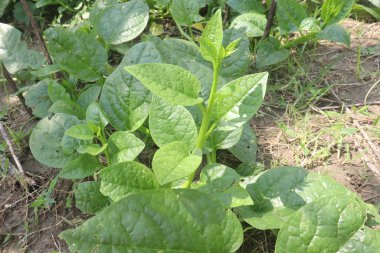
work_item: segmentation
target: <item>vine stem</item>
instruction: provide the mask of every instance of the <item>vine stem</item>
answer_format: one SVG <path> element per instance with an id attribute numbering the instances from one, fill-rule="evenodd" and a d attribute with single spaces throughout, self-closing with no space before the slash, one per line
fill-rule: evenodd
<path id="1" fill-rule="evenodd" d="M 34 32 L 36 37 L 39 42 L 40 46 L 49 65 L 53 64 L 52 60 L 48 52 L 45 41 L 43 40 L 41 31 L 40 30 L 35 18 L 34 17 L 26 1 L 24 0 L 20 0 L 20 2 L 30 21 Z"/>
<path id="2" fill-rule="evenodd" d="M 34 116 L 31 109 L 26 105 L 24 97 L 20 94 L 16 84 L 8 70 L 6 68 L 4 64 L 0 62 L 1 64 L 1 66 L 2 72 L 10 88 L 12 89 L 13 93 L 18 94 L 17 96 L 23 106 L 30 117 L 34 117 Z"/>
<path id="3" fill-rule="evenodd" d="M 268 15 L 268 17 L 266 25 L 264 32 L 263 39 L 269 37 L 270 32 L 272 25 L 275 14 L 276 8 L 276 4 L 277 6 L 276 0 L 272 0 Z"/>
<path id="4" fill-rule="evenodd" d="M 211 119 L 211 114 L 213 109 L 213 105 L 215 101 L 216 92 L 218 80 L 220 69 L 220 62 L 213 64 L 214 73 L 213 74 L 213 81 L 211 90 L 206 111 L 203 115 L 203 117 L 196 145 L 196 150 L 202 150 L 205 143 L 207 139 L 207 132 L 208 132 Z M 190 175 L 189 175 L 186 182 L 184 186 L 186 188 L 190 188 L 193 180 L 195 176 L 196 171 L 195 171 Z"/>

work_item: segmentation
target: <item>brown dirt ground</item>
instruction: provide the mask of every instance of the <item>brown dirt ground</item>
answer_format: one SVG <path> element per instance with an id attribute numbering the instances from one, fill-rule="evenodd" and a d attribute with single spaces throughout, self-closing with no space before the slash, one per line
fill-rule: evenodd
<path id="1" fill-rule="evenodd" d="M 373 84 L 380 79 L 380 23 L 367 24 L 347 19 L 342 24 L 351 31 L 352 48 L 348 49 L 333 43 L 321 42 L 310 59 L 309 66 L 309 77 L 316 76 L 329 62 L 334 64 L 318 85 L 322 87 L 333 84 L 332 92 L 321 99 L 321 103 L 313 104 L 307 113 L 309 120 L 300 123 L 288 109 L 284 110 L 270 106 L 271 102 L 276 103 L 277 97 L 267 95 L 268 104 L 262 108 L 260 116 L 251 122 L 257 134 L 259 146 L 258 160 L 268 167 L 283 165 L 305 166 L 311 170 L 320 172 L 331 176 L 359 194 L 370 203 L 380 202 L 380 178 L 375 175 L 373 170 L 380 170 L 380 159 L 371 148 L 369 142 L 378 148 L 380 143 L 380 137 L 372 132 L 376 117 L 380 115 L 380 84 L 373 89 L 367 99 L 369 114 L 364 116 L 352 107 L 347 111 L 343 111 L 342 117 L 330 118 L 321 113 L 333 110 L 340 112 L 340 102 L 349 105 L 356 103 L 363 103 L 364 97 Z M 82 222 L 84 218 L 76 208 L 66 206 L 67 199 L 72 200 L 71 182 L 60 180 L 53 193 L 56 204 L 49 209 L 35 209 L 28 206 L 49 186 L 49 182 L 56 176 L 57 172 L 40 164 L 33 159 L 27 146 L 27 142 L 24 138 L 18 145 L 17 153 L 21 160 L 25 171 L 36 183 L 24 189 L 13 176 L 0 177 L 0 253 L 68 251 L 64 242 L 58 238 L 59 232 Z M 10 106 L 5 125 L 14 131 L 22 129 L 27 133 L 34 123 L 27 115 L 16 98 L 9 99 L 8 94 L 0 83 L 0 108 L 6 105 Z M 244 244 L 240 252 L 250 253 L 273 252 L 275 236 L 269 231 L 248 230 L 245 234 Z M 343 139 L 342 144 L 349 147 L 349 151 L 340 149 L 337 145 L 328 146 L 335 141 L 330 132 L 323 132 L 323 128 L 329 127 L 340 122 L 346 127 L 359 128 L 370 136 L 367 141 L 360 131 Z M 305 135 L 315 136 L 318 132 L 318 144 L 314 140 L 308 144 L 312 154 L 304 154 L 300 148 Z M 279 121 L 294 132 L 294 136 L 280 129 Z M 328 153 L 321 157 L 314 157 L 315 153 L 327 147 Z M 358 50 L 361 46 L 360 73 L 357 76 Z M 1 246 L 7 235 L 11 235 L 8 241 Z M 281 84 L 285 86 L 288 80 L 284 78 Z"/>

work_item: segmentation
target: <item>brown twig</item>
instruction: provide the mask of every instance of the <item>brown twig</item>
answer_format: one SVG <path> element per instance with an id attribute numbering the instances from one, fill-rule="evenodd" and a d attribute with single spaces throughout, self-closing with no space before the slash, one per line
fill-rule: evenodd
<path id="1" fill-rule="evenodd" d="M 6 143 L 14 161 L 21 175 L 25 176 L 25 174 L 22 166 L 18 158 L 17 157 L 15 152 L 9 139 L 5 129 L 3 126 L 3 124 L 0 120 L 0 131 L 2 135 L 2 136 Z"/>
<path id="2" fill-rule="evenodd" d="M 272 0 L 268 15 L 266 26 L 264 32 L 263 39 L 265 39 L 269 37 L 270 31 L 272 27 L 273 21 L 275 15 L 277 3 L 276 4 L 276 0 Z"/>
<path id="3" fill-rule="evenodd" d="M 26 105 L 24 97 L 23 98 L 22 94 L 18 93 L 18 89 L 16 84 L 13 79 L 11 75 L 6 68 L 2 62 L 1 64 L 1 68 L 4 76 L 7 81 L 9 86 L 14 94 L 15 92 L 21 103 L 27 112 L 32 118 L 33 116 L 33 114 L 30 108 Z"/>
<path id="4" fill-rule="evenodd" d="M 226 4 L 224 7 L 224 13 L 223 24 L 225 25 L 227 22 L 229 18 L 230 12 L 230 7 Z"/>
<path id="5" fill-rule="evenodd" d="M 50 66 L 53 63 L 51 58 L 48 52 L 45 41 L 43 40 L 41 31 L 40 30 L 35 18 L 34 18 L 32 13 L 26 1 L 24 0 L 20 0 L 21 4 L 29 19 L 31 23 L 33 30 L 38 41 L 40 45 L 41 50 L 42 50 L 47 61 Z"/>

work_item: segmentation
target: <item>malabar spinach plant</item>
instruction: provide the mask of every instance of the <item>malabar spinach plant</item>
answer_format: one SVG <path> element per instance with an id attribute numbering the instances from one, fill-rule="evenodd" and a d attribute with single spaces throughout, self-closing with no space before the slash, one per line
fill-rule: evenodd
<path id="1" fill-rule="evenodd" d="M 236 252 L 243 240 L 243 230 L 240 222 L 244 221 L 256 228 L 279 230 L 275 252 L 375 252 L 380 246 L 380 233 L 371 227 L 379 220 L 379 214 L 374 207 L 365 203 L 356 195 L 329 178 L 295 167 L 286 167 L 269 170 L 256 175 L 240 174 L 235 170 L 216 161 L 216 150 L 227 148 L 244 163 L 254 163 L 251 150 L 254 145 L 254 136 L 247 123 L 258 110 L 264 98 L 268 73 L 264 72 L 236 78 L 227 74 L 240 61 L 231 61 L 235 54 L 239 54 L 244 38 L 235 38 L 223 29 L 221 12 L 217 11 L 206 26 L 200 39 L 200 47 L 180 40 L 170 39 L 163 41 L 153 36 L 130 49 L 117 69 L 106 79 L 102 89 L 99 104 L 93 104 L 95 114 L 83 121 L 72 115 L 60 113 L 43 119 L 32 132 L 30 143 L 32 151 L 38 160 L 53 167 L 64 168 L 60 173 L 67 177 L 83 179 L 94 173 L 94 181 L 80 182 L 75 192 L 76 204 L 82 211 L 97 214 L 77 228 L 65 231 L 60 235 L 68 244 L 71 252 Z M 145 146 L 132 132 L 138 130 L 150 136 L 159 148 L 154 154 L 151 169 L 136 158 Z M 102 144 L 101 148 L 107 151 L 107 167 L 103 168 L 98 161 L 89 162 L 86 155 L 64 148 L 74 145 L 81 150 L 91 149 L 96 137 Z M 108 121 L 118 131 L 109 136 L 104 128 Z M 209 158 L 202 164 L 203 154 Z"/>

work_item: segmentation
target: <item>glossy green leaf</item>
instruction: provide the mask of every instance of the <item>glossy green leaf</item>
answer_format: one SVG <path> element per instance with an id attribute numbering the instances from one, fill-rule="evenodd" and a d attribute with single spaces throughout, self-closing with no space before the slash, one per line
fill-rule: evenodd
<path id="1" fill-rule="evenodd" d="M 70 100 L 65 100 L 59 99 L 61 100 L 58 100 L 52 104 L 48 111 L 52 113 L 62 113 L 71 115 L 76 116 L 79 118 L 83 118 L 82 115 L 82 111 L 79 111 L 74 102 Z"/>
<path id="2" fill-rule="evenodd" d="M 276 253 L 294 253 L 317 252 L 336 253 L 360 228 L 364 224 L 366 217 L 366 213 L 361 203 L 356 200 L 354 196 L 339 195 L 335 195 L 315 201 L 301 208 L 286 221 L 280 231 L 276 243 Z"/>
<path id="3" fill-rule="evenodd" d="M 229 6 L 235 10 L 240 13 L 253 12 L 262 13 L 264 12 L 264 8 L 262 4 L 259 0 L 227 0 L 226 2 Z"/>
<path id="4" fill-rule="evenodd" d="M 230 26 L 230 28 L 239 29 L 245 29 L 246 35 L 248 37 L 259 37 L 263 36 L 267 20 L 266 19 L 265 15 L 254 12 L 249 12 L 240 15 L 233 20 Z"/>
<path id="5" fill-rule="evenodd" d="M 281 62 L 287 59 L 290 53 L 290 50 L 283 48 L 281 48 L 281 44 L 280 43 L 277 39 L 270 37 L 270 38 L 263 40 L 259 45 L 257 51 L 256 60 L 256 64 L 258 68 L 261 68 L 267 66 L 273 65 Z"/>
<path id="6" fill-rule="evenodd" d="M 148 116 L 151 98 L 149 90 L 131 75 L 124 70 L 124 67 L 133 64 L 148 62 L 157 62 L 161 61 L 160 54 L 153 43 L 149 42 L 142 42 L 132 47 L 125 56 L 122 62 L 114 72 L 107 78 L 103 87 L 100 100 L 100 104 L 107 116 L 112 126 L 119 130 L 123 130 L 134 131 L 142 125 Z"/>
<path id="7" fill-rule="evenodd" d="M 42 53 L 32 50 L 28 49 L 26 43 L 21 40 L 21 32 L 15 28 L 7 24 L 0 23 L 0 59 L 8 71 L 13 74 L 20 70 L 29 68 L 34 69 L 41 67 L 44 63 L 44 58 Z"/>
<path id="8" fill-rule="evenodd" d="M 343 28 L 339 25 L 338 24 L 334 24 L 326 27 L 317 35 L 317 38 L 320 39 L 327 40 L 335 42 L 342 43 L 349 47 L 350 45 L 350 34 Z"/>
<path id="9" fill-rule="evenodd" d="M 60 65 L 64 70 L 84 81 L 94 81 L 100 78 L 102 72 L 107 61 L 107 53 L 105 48 L 94 38 L 90 35 L 80 30 L 73 32 L 60 27 L 53 28 L 50 28 L 44 32 L 47 39 L 47 45 L 49 52 L 56 64 Z"/>
<path id="10" fill-rule="evenodd" d="M 108 140 L 108 149 L 111 155 L 111 163 L 114 164 L 119 162 L 130 161 L 134 160 L 142 151 L 146 145 L 141 140 L 134 135 L 130 133 L 122 131 L 117 131 L 110 136 Z"/>
<path id="11" fill-rule="evenodd" d="M 35 70 L 37 71 L 33 71 L 30 73 L 38 77 L 43 77 L 51 75 L 58 72 L 62 70 L 61 66 L 54 64 L 50 65 L 43 66 L 42 68 Z"/>
<path id="12" fill-rule="evenodd" d="M 239 185 L 240 180 L 240 176 L 232 169 L 226 166 L 219 164 L 208 164 L 202 171 L 200 177 L 200 181 L 197 185 L 197 189 L 203 191 L 210 193 L 213 197 L 221 202 L 226 208 L 230 208 L 235 207 L 246 205 L 252 205 L 253 202 L 247 191 L 240 186 Z"/>
<path id="13" fill-rule="evenodd" d="M 33 115 L 38 116 L 36 117 L 42 118 L 47 116 L 50 115 L 49 108 L 51 107 L 52 103 L 51 99 L 49 98 L 48 89 L 50 83 L 55 83 L 55 81 L 50 79 L 45 79 L 33 85 L 27 90 L 25 97 L 25 102 L 28 107 L 32 109 Z"/>
<path id="14" fill-rule="evenodd" d="M 246 222 L 255 227 L 261 229 L 280 229 L 286 220 L 301 207 L 309 203 L 324 197 L 333 196 L 339 194 L 345 194 L 348 196 L 353 194 L 343 186 L 331 179 L 315 173 L 309 173 L 306 169 L 295 167 L 281 167 L 266 171 L 254 177 L 246 178 L 243 184 L 246 185 L 246 189 L 249 193 L 255 203 L 253 207 L 241 208 L 236 210 Z"/>
<path id="15" fill-rule="evenodd" d="M 307 31 L 310 32 L 317 32 L 321 31 L 320 25 L 320 21 L 313 17 L 309 17 L 305 19 L 300 23 L 299 30 L 303 32 Z"/>
<path id="16" fill-rule="evenodd" d="M 247 75 L 230 82 L 218 90 L 215 97 L 214 108 L 211 115 L 213 120 L 217 122 L 223 119 L 224 121 L 240 123 L 244 123 L 251 119 L 252 116 L 257 112 L 263 101 L 265 93 L 267 78 L 268 80 L 268 72 L 256 73 L 258 74 Z"/>
<path id="17" fill-rule="evenodd" d="M 101 171 L 101 187 L 100 191 L 105 195 L 110 197 L 114 202 L 118 201 L 126 196 L 131 193 L 138 191 L 157 189 L 159 185 L 154 175 L 151 170 L 150 170 L 142 164 L 131 161 L 116 164 L 106 168 Z"/>
<path id="18" fill-rule="evenodd" d="M 147 38 L 154 46 L 156 50 L 159 54 L 159 58 L 160 58 L 162 62 L 175 65 L 180 65 L 181 62 L 186 61 L 193 61 L 201 59 L 201 54 L 200 56 L 199 48 L 195 45 L 187 41 L 180 39 L 170 38 L 163 40 L 155 36 L 151 36 Z"/>
<path id="19" fill-rule="evenodd" d="M 154 97 L 151 105 L 149 117 L 149 128 L 153 139 L 156 144 L 160 147 L 175 141 L 180 141 L 187 146 L 190 152 L 195 146 L 196 141 L 198 132 L 197 127 L 191 114 L 185 107 L 177 105 L 172 105 L 157 97 Z"/>
<path id="20" fill-rule="evenodd" d="M 257 140 L 252 128 L 251 127 L 247 122 L 245 125 L 244 123 L 243 131 L 240 139 L 238 143 L 232 147 L 228 149 L 232 154 L 242 162 L 245 163 L 252 163 L 252 164 L 256 163 L 257 145 Z"/>
<path id="21" fill-rule="evenodd" d="M 192 73 L 200 80 L 201 84 L 201 96 L 206 99 L 209 97 L 212 83 L 213 81 L 213 71 L 211 66 L 205 65 L 202 63 L 192 60 L 187 60 L 189 61 L 185 61 L 181 62 L 180 66 L 188 70 Z M 219 88 L 226 83 L 225 79 L 221 76 L 219 76 L 218 81 L 218 85 L 217 87 Z"/>
<path id="22" fill-rule="evenodd" d="M 63 168 L 60 173 L 59 176 L 66 179 L 82 179 L 92 175 L 98 170 L 101 166 L 97 158 L 91 155 L 85 154 L 84 154 L 72 161 L 64 167 Z"/>
<path id="23" fill-rule="evenodd" d="M 170 12 L 172 16 L 175 20 L 178 25 L 191 25 L 194 21 L 198 21 L 202 19 L 202 18 L 199 14 L 199 10 L 206 5 L 206 1 L 204 0 L 194 0 L 190 1 L 184 0 L 172 0 L 170 7 Z"/>
<path id="24" fill-rule="evenodd" d="M 97 100 L 100 94 L 101 88 L 100 86 L 96 85 L 82 91 L 77 100 L 77 103 L 85 110 L 93 103 Z"/>
<path id="25" fill-rule="evenodd" d="M 192 74 L 188 71 L 180 67 L 170 64 L 148 63 L 135 65 L 126 67 L 125 69 L 134 76 L 150 90 L 156 95 L 168 102 L 173 104 L 189 106 L 202 102 L 202 98 L 199 98 L 200 86 L 200 81 Z"/>
<path id="26" fill-rule="evenodd" d="M 330 25 L 336 23 L 340 21 L 349 15 L 353 6 L 355 2 L 355 0 L 343 0 L 345 1 L 337 0 L 325 0 L 323 3 L 321 11 L 321 17 L 324 22 L 325 25 Z"/>
<path id="27" fill-rule="evenodd" d="M 288 33 L 298 31 L 298 28 L 304 19 L 306 19 L 308 16 L 304 7 L 296 0 L 277 0 L 277 6 L 276 15 L 280 29 L 282 33 Z"/>
<path id="28" fill-rule="evenodd" d="M 88 144 L 86 145 L 82 145 L 77 148 L 77 152 L 83 154 L 87 153 L 93 156 L 96 156 L 103 152 L 108 146 L 108 144 L 101 146 L 98 144 Z"/>
<path id="29" fill-rule="evenodd" d="M 250 53 L 250 44 L 249 39 L 245 36 L 245 32 L 243 28 L 239 29 L 228 29 L 224 31 L 223 46 L 226 47 L 231 43 L 239 39 L 239 43 L 237 47 L 235 52 L 231 55 L 225 58 L 222 63 L 220 74 L 224 78 L 228 80 L 232 80 L 240 77 L 246 74 L 252 61 Z"/>
<path id="30" fill-rule="evenodd" d="M 55 168 L 63 168 L 72 161 L 79 155 L 76 154 L 65 154 L 61 146 L 61 142 L 63 137 L 66 130 L 75 125 L 83 123 L 83 121 L 78 120 L 75 116 L 64 114 L 57 114 L 50 118 L 46 117 L 37 123 L 31 133 L 29 141 L 29 145 L 32 153 L 35 159 L 41 163 L 47 166 Z"/>
<path id="31" fill-rule="evenodd" d="M 210 198 L 208 194 L 195 190 L 185 189 L 177 190 L 166 189 L 162 190 L 145 191 L 132 194 L 110 206 L 96 216 L 87 221 L 76 229 L 67 230 L 59 235 L 64 239 L 72 252 L 90 253 L 95 251 L 100 253 L 111 252 L 117 253 L 128 252 L 187 252 L 191 253 L 216 252 L 235 252 L 241 245 L 243 238 L 242 228 L 236 216 L 230 211 L 225 209 L 216 201 Z M 107 224 L 106 228 L 100 224 Z M 115 222 L 118 220 L 123 222 Z"/>
<path id="32" fill-rule="evenodd" d="M 118 3 L 110 5 L 99 11 L 96 15 L 91 18 L 91 22 L 97 33 L 103 37 L 109 44 L 120 44 L 132 40 L 142 33 L 148 23 L 149 15 L 149 8 L 145 1 L 137 0 L 133 0 L 125 3 Z"/>
<path id="33" fill-rule="evenodd" d="M 219 8 L 215 13 L 208 22 L 204 30 L 203 29 L 202 35 L 200 39 L 201 43 L 201 51 L 203 55 L 202 42 L 203 40 L 210 41 L 212 45 L 214 45 L 215 48 L 218 56 L 220 49 L 221 45 L 222 47 L 223 37 L 223 28 L 222 13 Z"/>
<path id="34" fill-rule="evenodd" d="M 91 140 L 94 138 L 94 134 L 90 128 L 87 124 L 79 124 L 73 126 L 67 130 L 65 131 L 65 135 L 81 140 Z"/>
<path id="35" fill-rule="evenodd" d="M 51 101 L 54 102 L 55 102 L 61 99 L 64 100 L 70 100 L 70 96 L 67 92 L 65 88 L 60 84 L 53 80 L 49 80 L 48 78 L 48 95 Z"/>
<path id="36" fill-rule="evenodd" d="M 153 158 L 152 164 L 153 170 L 157 178 L 158 182 L 162 185 L 181 179 L 189 175 L 195 171 L 201 163 L 202 157 L 196 154 L 190 154 L 189 149 L 186 145 L 181 142 L 172 142 L 164 146 L 156 152 Z"/>
<path id="37" fill-rule="evenodd" d="M 352 253 L 377 252 L 380 247 L 380 234 L 379 230 L 377 230 L 371 229 L 367 227 L 363 227 L 360 229 L 342 246 L 341 247 L 337 253 Z"/>
<path id="38" fill-rule="evenodd" d="M 90 122 L 101 128 L 105 128 L 107 126 L 108 122 L 108 120 L 105 114 L 98 103 L 94 102 L 88 106 L 86 113 L 86 121 L 89 122 Z"/>
<path id="39" fill-rule="evenodd" d="M 200 51 L 203 58 L 208 61 L 213 63 L 214 62 L 218 62 L 219 57 L 218 50 L 212 42 L 212 41 L 207 38 L 201 38 L 200 41 Z"/>
<path id="40" fill-rule="evenodd" d="M 105 208 L 108 204 L 108 198 L 100 193 L 99 188 L 100 190 L 100 182 L 89 181 L 85 182 L 79 183 L 77 187 L 74 192 L 75 199 L 75 203 L 76 207 L 82 211 L 82 212 L 90 214 L 94 214 L 100 211 Z"/>
<path id="41" fill-rule="evenodd" d="M 207 140 L 206 144 L 205 145 L 206 149 L 212 150 L 227 149 L 232 147 L 238 143 L 241 138 L 243 127 L 241 126 L 239 127 L 235 127 L 232 129 L 226 129 L 228 130 L 216 128 L 211 134 Z"/>

